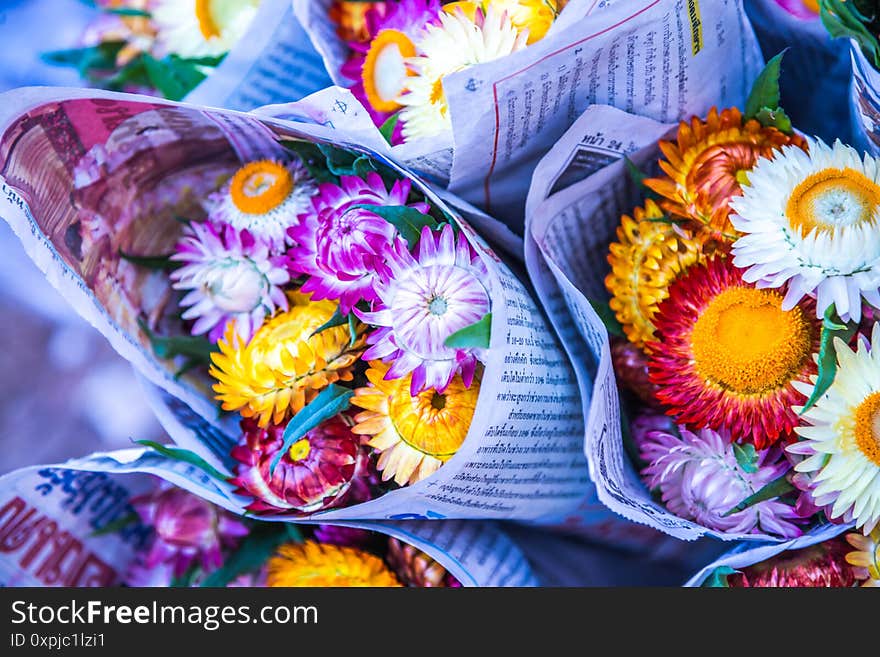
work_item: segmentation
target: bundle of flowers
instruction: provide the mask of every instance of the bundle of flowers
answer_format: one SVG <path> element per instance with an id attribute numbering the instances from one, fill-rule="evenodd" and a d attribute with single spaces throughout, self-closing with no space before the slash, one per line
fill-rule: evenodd
<path id="1" fill-rule="evenodd" d="M 880 528 L 876 528 L 869 534 L 834 531 L 835 535 L 819 541 L 796 541 L 771 547 L 732 552 L 722 557 L 699 573 L 689 584 L 693 586 L 745 588 L 764 587 L 775 588 L 788 587 L 880 587 Z"/>
<path id="2" fill-rule="evenodd" d="M 142 524 L 151 529 L 146 549 L 137 555 L 126 576 L 125 583 L 130 586 L 360 587 L 461 587 L 460 582 L 436 561 L 417 548 L 394 537 L 366 529 L 329 525 L 294 525 L 242 519 L 181 488 L 161 483 L 152 491 L 130 500 Z"/>
<path id="3" fill-rule="evenodd" d="M 95 0 L 100 15 L 85 29 L 77 48 L 46 53 L 43 58 L 50 63 L 74 67 L 87 82 L 109 89 L 145 91 L 158 94 L 173 100 L 181 99 L 196 87 L 217 66 L 245 33 L 256 15 L 260 0 Z"/>
<path id="4" fill-rule="evenodd" d="M 778 56 L 759 78 L 744 113 L 733 107 L 682 123 L 673 140 L 661 142 L 660 176 L 645 179 L 645 204 L 623 218 L 608 256 L 610 305 L 623 331 L 611 350 L 619 383 L 631 392 L 632 407 L 639 407 L 631 424 L 631 456 L 645 484 L 666 509 L 723 538 L 758 537 L 780 539 L 793 538 L 826 522 L 851 523 L 868 536 L 880 522 L 880 328 L 875 320 L 880 298 L 880 171 L 877 161 L 838 141 L 831 145 L 795 134 L 778 101 Z"/>
<path id="5" fill-rule="evenodd" d="M 327 18 L 333 25 L 340 42 L 332 48 L 345 50 L 342 65 L 329 73 L 338 83 L 349 87 L 393 145 L 451 133 L 452 122 L 443 87 L 443 78 L 472 66 L 502 58 L 542 39 L 564 8 L 567 0 L 488 0 L 445 2 L 438 0 L 387 0 L 376 2 L 356 2 L 333 0 L 326 8 Z"/>

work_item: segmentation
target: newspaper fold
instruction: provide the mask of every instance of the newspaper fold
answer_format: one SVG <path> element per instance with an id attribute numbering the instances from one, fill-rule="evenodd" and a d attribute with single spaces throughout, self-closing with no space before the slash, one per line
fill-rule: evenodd
<path id="1" fill-rule="evenodd" d="M 479 64 L 445 77 L 443 83 L 453 126 L 452 135 L 403 144 L 392 149 L 393 157 L 504 222 L 520 235 L 523 231 L 523 208 L 528 182 L 536 163 L 590 104 L 607 104 L 663 122 L 673 122 L 695 113 L 704 113 L 713 105 L 726 106 L 742 103 L 763 63 L 758 45 L 740 0 L 709 1 L 705 0 L 581 0 L 567 4 L 547 36 L 524 50 L 492 62 Z M 340 40 L 327 12 L 331 0 L 293 0 L 295 11 L 337 86 L 351 85 L 338 71 L 348 55 L 347 45 Z"/>
<path id="2" fill-rule="evenodd" d="M 183 334 L 166 311 L 175 306 L 166 273 L 141 268 L 119 254 L 153 255 L 170 253 L 183 226 L 175 217 L 187 217 L 217 181 L 247 159 L 279 156 L 279 138 L 319 141 L 370 154 L 405 176 L 411 175 L 388 160 L 377 131 L 348 133 L 341 128 L 237 113 L 108 92 L 56 89 L 24 89 L 3 96 L 0 110 L 0 213 L 11 225 L 27 251 L 49 280 L 82 316 L 94 325 L 153 387 L 150 397 L 171 438 L 225 473 L 232 469 L 229 452 L 240 436 L 236 417 L 219 414 L 206 374 L 193 371 L 178 377 L 180 363 L 156 358 L 144 327 L 165 335 Z M 431 477 L 363 504 L 320 513 L 321 520 L 421 518 L 511 518 L 559 524 L 632 547 L 655 543 L 664 538 L 619 519 L 600 504 L 587 472 L 583 449 L 583 420 L 580 395 L 569 361 L 530 292 L 463 218 L 458 224 L 488 266 L 486 285 L 492 300 L 492 337 L 476 412 L 467 437 L 457 454 Z M 352 123 L 344 105 L 333 103 L 321 109 L 313 102 L 297 109 L 303 122 L 317 115 L 332 116 L 339 127 Z M 413 184 L 453 217 L 462 216 L 416 178 Z M 212 482 L 213 501 L 233 498 L 230 483 Z M 467 212 L 488 228 L 495 224 L 483 214 Z M 176 464 L 166 459 L 159 468 L 175 472 Z M 507 233 L 507 249 L 516 249 L 517 241 Z M 320 97 L 338 98 L 332 88 Z"/>
<path id="3" fill-rule="evenodd" d="M 139 522 L 125 523 L 117 530 L 113 524 L 133 513 L 129 499 L 152 489 L 155 484 L 147 475 L 128 474 L 123 462 L 108 455 L 96 455 L 61 464 L 23 468 L 0 477 L 0 586 L 112 586 L 120 584 L 139 551 L 145 549 L 152 530 Z M 465 586 L 534 586 L 537 582 L 523 553 L 494 522 L 454 522 L 442 523 L 418 522 L 365 522 L 345 524 L 392 536 L 419 549 L 438 562 Z"/>

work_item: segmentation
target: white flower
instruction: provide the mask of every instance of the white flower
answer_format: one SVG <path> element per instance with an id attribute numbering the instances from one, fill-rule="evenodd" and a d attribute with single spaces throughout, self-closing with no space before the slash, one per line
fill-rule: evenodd
<path id="1" fill-rule="evenodd" d="M 868 535 L 880 520 L 880 324 L 874 324 L 869 350 L 865 338 L 860 338 L 857 351 L 853 352 L 841 339 L 835 340 L 838 367 L 833 384 L 814 406 L 803 414 L 803 419 L 811 425 L 794 429 L 804 440 L 789 446 L 787 451 L 807 457 L 794 467 L 798 472 L 811 473 L 813 495 L 818 506 L 831 505 L 830 518 L 841 518 L 846 522 L 854 522 Z M 813 392 L 813 385 L 794 383 L 799 391 L 808 396 Z"/>
<path id="2" fill-rule="evenodd" d="M 861 316 L 861 296 L 874 306 L 880 306 L 880 171 L 876 159 L 866 155 L 860 159 L 858 152 L 837 140 L 831 148 L 820 140 L 809 140 L 809 154 L 794 146 L 787 146 L 771 160 L 762 158 L 748 176 L 749 185 L 743 186 L 743 195 L 731 201 L 733 227 L 746 234 L 733 244 L 734 265 L 747 269 L 743 278 L 762 287 L 778 288 L 788 283 L 783 309 L 791 309 L 804 295 L 816 295 L 819 317 L 833 303 L 840 318 L 859 320 Z"/>
<path id="3" fill-rule="evenodd" d="M 229 51 L 245 33 L 257 12 L 260 0 L 157 0 L 156 7 L 151 12 L 157 31 L 157 40 L 162 50 L 186 58 L 215 57 L 223 55 Z"/>
<path id="4" fill-rule="evenodd" d="M 405 140 L 428 137 L 450 130 L 452 126 L 442 82 L 443 77 L 473 65 L 494 60 L 525 48 L 529 32 L 517 30 L 506 13 L 497 10 L 490 5 L 486 15 L 478 11 L 473 19 L 467 17 L 461 9 L 439 13 L 439 24 L 427 24 L 422 37 L 415 45 L 419 55 L 406 61 L 415 75 L 407 79 L 408 92 L 398 99 L 404 107 L 401 111 L 402 131 Z"/>

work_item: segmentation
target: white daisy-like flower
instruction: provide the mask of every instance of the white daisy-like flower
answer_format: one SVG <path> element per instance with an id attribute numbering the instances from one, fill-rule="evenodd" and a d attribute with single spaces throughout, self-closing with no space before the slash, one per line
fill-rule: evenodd
<path id="1" fill-rule="evenodd" d="M 247 163 L 238 170 L 220 192 L 211 195 L 208 201 L 210 219 L 215 222 L 227 224 L 239 230 L 247 230 L 256 238 L 268 241 L 274 249 L 281 250 L 290 240 L 286 231 L 297 222 L 298 215 L 311 209 L 311 199 L 318 191 L 317 186 L 300 160 L 296 159 L 284 164 L 270 160 L 263 160 Z"/>
<path id="2" fill-rule="evenodd" d="M 459 7 L 451 12 L 441 12 L 438 17 L 439 23 L 427 25 L 420 40 L 416 44 L 417 56 L 407 59 L 407 63 L 414 75 L 407 79 L 407 92 L 400 97 L 402 130 L 405 140 L 428 137 L 450 130 L 452 126 L 442 82 L 444 77 L 473 65 L 494 60 L 520 50 L 526 46 L 529 31 L 515 28 L 506 12 L 500 11 L 490 5 L 486 13 L 478 10 L 471 19 Z"/>
<path id="3" fill-rule="evenodd" d="M 193 336 L 208 333 L 210 339 L 215 342 L 222 337 L 228 322 L 234 321 L 237 334 L 245 342 L 261 326 L 266 318 L 278 309 L 287 310 L 289 304 L 282 288 L 290 279 L 283 256 L 271 256 L 268 244 L 254 239 L 248 232 L 239 232 L 228 225 L 219 230 L 208 222 L 189 224 L 177 245 L 177 252 L 170 258 L 184 265 L 171 274 L 174 289 L 187 291 L 180 304 L 186 309 L 181 316 L 186 320 L 195 320 L 192 329 Z"/>
<path id="4" fill-rule="evenodd" d="M 816 295 L 817 313 L 820 318 L 832 303 L 842 320 L 861 319 L 861 297 L 872 305 L 880 307 L 880 169 L 875 159 L 867 155 L 861 158 L 856 150 L 837 141 L 830 147 L 820 140 L 809 140 L 809 154 L 794 146 L 786 146 L 771 160 L 763 157 L 748 175 L 749 184 L 743 187 L 743 195 L 731 200 L 733 226 L 744 235 L 733 244 L 734 265 L 746 269 L 743 278 L 762 287 L 778 288 L 788 283 L 783 309 L 791 309 L 804 295 Z"/>
<path id="5" fill-rule="evenodd" d="M 804 440 L 788 446 L 787 451 L 807 458 L 794 465 L 797 472 L 810 473 L 813 497 L 819 507 L 831 505 L 830 518 L 851 522 L 868 534 L 880 523 L 880 323 L 874 325 L 869 348 L 866 338 L 860 337 L 857 351 L 853 351 L 839 338 L 835 339 L 838 367 L 833 384 L 814 406 L 803 414 L 803 418 L 809 425 L 794 429 Z M 808 397 L 812 394 L 813 385 L 794 383 L 798 390 Z"/>
<path id="6" fill-rule="evenodd" d="M 260 0 L 157 0 L 151 15 L 157 30 L 157 42 L 164 52 L 187 58 L 216 57 L 226 54 L 245 33 L 257 12 Z"/>

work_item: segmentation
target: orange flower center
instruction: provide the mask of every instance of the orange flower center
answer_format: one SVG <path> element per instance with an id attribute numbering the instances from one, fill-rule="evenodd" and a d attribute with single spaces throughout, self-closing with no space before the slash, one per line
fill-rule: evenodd
<path id="1" fill-rule="evenodd" d="M 310 444 L 307 438 L 304 438 L 297 441 L 291 445 L 288 453 L 291 460 L 296 462 L 307 458 L 311 450 Z"/>
<path id="2" fill-rule="evenodd" d="M 834 232 L 837 228 L 876 223 L 875 215 L 880 203 L 880 187 L 860 172 L 850 168 L 829 168 L 810 175 L 795 188 L 786 204 L 786 215 L 791 227 L 805 236 L 814 230 Z"/>
<path id="3" fill-rule="evenodd" d="M 732 391 L 743 394 L 762 393 L 782 387 L 797 376 L 810 356 L 813 339 L 811 327 L 798 307 L 788 311 L 781 310 L 782 296 L 775 291 L 733 286 L 712 299 L 694 326 L 691 336 L 691 344 L 697 372 L 704 378 Z"/>
<path id="4" fill-rule="evenodd" d="M 380 31 L 374 39 L 366 56 L 362 70 L 362 80 L 368 100 L 375 109 L 381 112 L 393 112 L 402 107 L 397 100 L 404 91 L 406 78 L 410 73 L 406 66 L 405 60 L 416 55 L 415 46 L 406 34 L 397 30 L 385 29 Z"/>
<path id="5" fill-rule="evenodd" d="M 293 189 L 294 181 L 288 170 L 281 164 L 268 160 L 263 160 L 249 163 L 237 171 L 230 184 L 230 195 L 235 206 L 243 213 L 260 215 L 265 214 L 281 205 L 287 198 Z"/>
<path id="6" fill-rule="evenodd" d="M 208 40 L 221 36 L 219 30 L 216 24 L 211 10 L 212 0 L 195 0 L 195 12 L 198 22 L 200 31 L 205 39 Z"/>
<path id="7" fill-rule="evenodd" d="M 857 408 L 855 414 L 855 432 L 856 444 L 862 453 L 876 465 L 880 466 L 880 392 L 875 392 L 865 398 Z"/>
<path id="8" fill-rule="evenodd" d="M 402 441 L 417 451 L 445 461 L 455 454 L 466 438 L 474 411 L 479 386 L 474 385 L 469 389 L 465 388 L 460 379 L 456 378 L 442 395 L 430 389 L 411 398 L 408 384 L 402 386 L 399 392 L 390 397 L 388 415 Z"/>

